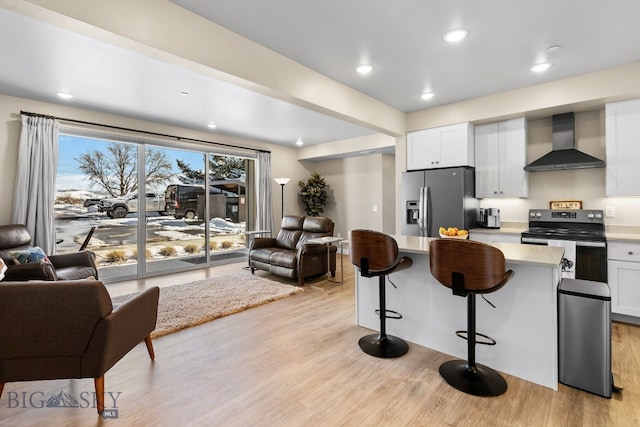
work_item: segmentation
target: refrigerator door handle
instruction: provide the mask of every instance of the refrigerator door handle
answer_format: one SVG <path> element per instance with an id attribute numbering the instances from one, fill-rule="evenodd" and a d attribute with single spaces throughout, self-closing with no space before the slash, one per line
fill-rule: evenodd
<path id="1" fill-rule="evenodd" d="M 430 212 L 431 207 L 430 204 L 430 187 L 424 187 L 424 202 L 425 220 L 424 227 L 425 231 L 424 236 L 428 238 L 431 233 Z"/>
<path id="2" fill-rule="evenodd" d="M 428 222 L 428 209 L 427 211 L 428 203 L 428 187 L 420 187 L 420 197 L 419 204 L 420 218 L 419 222 L 420 230 L 420 236 L 428 236 L 428 232 L 427 228 Z"/>
<path id="3" fill-rule="evenodd" d="M 425 213 L 423 209 L 424 200 L 423 195 L 424 197 L 424 187 L 420 187 L 419 196 L 418 209 L 419 215 L 417 221 L 417 222 L 419 229 L 419 236 L 423 236 L 424 232 L 423 229 L 424 217 L 424 213 Z"/>

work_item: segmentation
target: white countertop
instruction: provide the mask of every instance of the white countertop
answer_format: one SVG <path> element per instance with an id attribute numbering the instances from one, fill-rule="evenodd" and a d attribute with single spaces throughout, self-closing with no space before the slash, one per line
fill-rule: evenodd
<path id="1" fill-rule="evenodd" d="M 472 233 L 493 234 L 510 234 L 519 235 L 523 232 L 527 230 L 527 228 L 517 227 L 502 227 L 498 229 L 484 228 L 473 228 L 468 231 Z"/>
<path id="2" fill-rule="evenodd" d="M 605 233 L 606 237 L 608 241 L 622 241 L 632 243 L 640 243 L 640 227 L 636 226 L 617 226 L 613 225 L 611 226 L 606 226 Z"/>
<path id="3" fill-rule="evenodd" d="M 564 248 L 538 245 L 526 245 L 514 243 L 491 242 L 493 243 L 487 243 L 499 249 L 504 253 L 507 263 L 535 265 L 544 265 L 552 267 L 558 266 L 562 259 L 564 252 Z M 411 253 L 428 254 L 429 241 L 433 238 L 415 236 L 393 235 L 392 237 L 397 241 L 400 251 Z"/>

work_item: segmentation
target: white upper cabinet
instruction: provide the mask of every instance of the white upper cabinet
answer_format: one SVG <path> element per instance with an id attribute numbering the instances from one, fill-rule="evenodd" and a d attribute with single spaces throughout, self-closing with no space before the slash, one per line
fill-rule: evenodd
<path id="1" fill-rule="evenodd" d="M 638 165 L 640 158 L 640 99 L 631 100 L 606 104 L 605 112 L 606 156 L 606 196 L 640 196 L 640 169 Z"/>
<path id="2" fill-rule="evenodd" d="M 517 197 L 524 198 L 528 197 L 528 173 L 523 169 L 526 164 L 526 149 L 527 141 L 526 120 L 521 118 L 475 126 L 476 197 L 480 198 L 499 197 Z"/>
<path id="3" fill-rule="evenodd" d="M 407 170 L 415 170 L 474 165 L 474 157 L 473 126 L 469 123 L 457 124 L 407 133 Z"/>

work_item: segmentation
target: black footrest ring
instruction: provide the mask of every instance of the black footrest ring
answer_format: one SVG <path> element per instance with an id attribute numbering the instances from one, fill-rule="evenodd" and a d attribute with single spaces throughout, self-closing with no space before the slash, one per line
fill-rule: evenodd
<path id="1" fill-rule="evenodd" d="M 489 345 L 496 345 L 496 341 L 492 338 L 486 335 L 480 333 L 476 333 L 476 344 Z M 467 340 L 467 331 L 465 330 L 461 330 L 455 332 L 457 336 L 463 339 Z M 482 339 L 477 339 L 480 337 Z"/>
<path id="2" fill-rule="evenodd" d="M 401 314 L 395 311 L 391 310 L 385 310 L 385 318 L 394 319 L 402 319 L 403 317 Z M 376 308 L 375 312 L 378 316 L 380 314 L 380 310 Z M 394 315 L 388 315 L 388 313 L 392 313 Z"/>

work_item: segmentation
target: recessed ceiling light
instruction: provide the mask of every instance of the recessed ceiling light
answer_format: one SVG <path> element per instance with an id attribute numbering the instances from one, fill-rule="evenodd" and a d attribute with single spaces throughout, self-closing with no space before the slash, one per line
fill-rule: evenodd
<path id="1" fill-rule="evenodd" d="M 207 124 L 208 128 L 213 129 L 217 127 L 218 126 L 214 123 L 209 123 Z"/>
<path id="2" fill-rule="evenodd" d="M 558 51 L 561 47 L 558 45 L 553 45 L 555 46 L 550 46 L 547 50 L 548 53 L 552 53 Z"/>
<path id="3" fill-rule="evenodd" d="M 181 94 L 179 95 L 186 96 L 184 97 L 189 96 L 189 93 L 185 91 L 183 91 L 179 93 Z"/>
<path id="4" fill-rule="evenodd" d="M 537 64 L 531 67 L 530 70 L 534 72 L 539 73 L 543 72 L 549 69 L 552 65 L 551 63 L 547 62 L 543 63 Z"/>
<path id="5" fill-rule="evenodd" d="M 296 142 L 297 147 L 298 146 L 302 146 L 304 144 L 302 140 L 300 139 L 299 138 Z"/>
<path id="6" fill-rule="evenodd" d="M 424 101 L 432 99 L 434 96 L 434 94 L 430 92 L 426 92 L 421 95 L 421 99 L 426 100 Z"/>
<path id="7" fill-rule="evenodd" d="M 373 69 L 373 66 L 372 66 L 368 64 L 362 64 L 357 67 L 356 70 L 359 74 L 365 75 L 370 73 Z"/>
<path id="8" fill-rule="evenodd" d="M 62 92 L 57 92 L 56 95 L 61 98 L 64 99 L 72 99 L 74 96 L 68 93 Z"/>
<path id="9" fill-rule="evenodd" d="M 454 43 L 459 41 L 467 37 L 469 33 L 468 29 L 462 28 L 457 28 L 459 29 L 454 29 L 447 32 L 443 35 L 443 39 L 447 42 Z"/>

